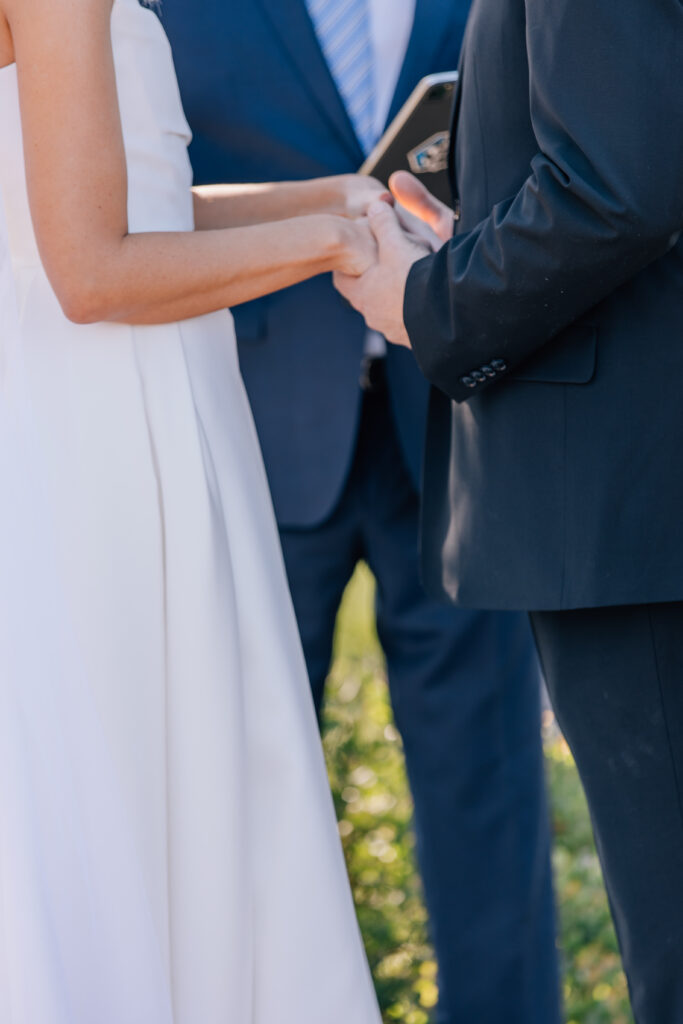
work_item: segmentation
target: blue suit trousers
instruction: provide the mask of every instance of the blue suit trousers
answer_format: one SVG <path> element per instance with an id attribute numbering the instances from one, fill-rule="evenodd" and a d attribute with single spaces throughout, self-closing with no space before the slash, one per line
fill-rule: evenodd
<path id="1" fill-rule="evenodd" d="M 402 737 L 415 808 L 418 857 L 440 972 L 437 1024 L 558 1024 L 559 1008 L 555 928 L 547 814 L 540 734 L 540 677 L 528 620 L 523 614 L 460 610 L 427 597 L 420 583 L 417 547 L 419 502 L 398 441 L 386 390 L 382 386 L 365 394 L 355 458 L 342 496 L 332 516 L 315 529 L 281 530 L 283 551 L 316 703 L 320 710 L 331 655 L 334 625 L 343 591 L 359 560 L 366 560 L 377 579 L 377 629 L 387 662 L 390 693 L 396 723 Z"/>

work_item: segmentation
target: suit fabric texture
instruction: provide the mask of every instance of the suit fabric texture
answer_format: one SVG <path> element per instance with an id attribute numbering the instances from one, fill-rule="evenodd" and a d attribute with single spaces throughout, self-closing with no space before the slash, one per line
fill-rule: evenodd
<path id="1" fill-rule="evenodd" d="M 405 318 L 418 363 L 434 386 L 425 472 L 424 564 L 429 587 L 469 606 L 546 610 L 675 600 L 683 596 L 683 461 L 678 456 L 683 410 L 675 383 L 683 372 L 683 175 L 683 90 L 677 69 L 683 66 L 683 6 L 678 0 L 632 1 L 614 6 L 609 0 L 475 0 L 463 49 L 452 167 L 461 213 L 454 242 L 412 268 L 405 296 Z"/>
<path id="2" fill-rule="evenodd" d="M 683 985 L 680 978 L 683 953 L 683 920 L 681 916 L 683 848 L 683 686 L 683 602 L 532 613 L 532 621 L 553 704 L 560 724 L 573 751 L 592 812 L 594 830 L 629 985 L 636 1024 L 678 1024 L 683 1018 Z"/>
<path id="3" fill-rule="evenodd" d="M 180 0 L 168 0 L 161 9 L 163 22 L 171 38 L 186 112 L 195 136 L 191 153 L 196 182 L 293 180 L 357 171 L 365 157 L 324 58 L 304 0 L 257 0 L 252 5 L 206 0 L 190 9 Z M 329 274 L 234 309 L 242 367 L 268 471 L 277 519 L 281 526 L 302 528 L 319 524 L 334 510 L 351 467 L 360 414 L 361 394 L 357 381 L 367 331 L 361 317 L 335 292 Z M 419 0 L 409 49 L 390 111 L 392 118 L 424 73 L 457 65 L 468 5 L 466 0 Z M 410 354 L 393 347 L 387 354 L 389 385 L 403 455 L 415 482 L 419 486 L 429 389 Z"/>
<path id="4" fill-rule="evenodd" d="M 683 366 L 683 131 L 683 4 L 678 0 L 475 0 L 461 59 L 451 170 L 461 214 L 453 241 L 412 268 L 404 299 L 405 319 L 418 362 L 432 383 L 424 488 L 423 557 L 430 589 L 461 604 L 529 609 L 551 696 L 584 782 L 638 1024 L 678 1024 L 683 1019 L 682 942 L 678 908 L 683 857 L 680 779 L 683 760 L 683 623 L 680 600 L 683 595 L 683 463 L 679 456 L 683 411 L 677 388 Z"/>
<path id="5" fill-rule="evenodd" d="M 316 704 L 320 710 L 331 653 L 334 623 L 342 593 L 359 558 L 367 559 L 378 581 L 377 626 L 387 658 L 392 704 L 404 744 L 415 809 L 418 855 L 440 970 L 438 1024 L 475 1020 L 480 1024 L 555 1024 L 560 1019 L 548 826 L 539 735 L 539 682 L 532 638 L 524 615 L 457 610 L 426 596 L 419 581 L 418 494 L 429 389 L 410 353 L 390 346 L 377 387 L 365 392 L 358 386 L 366 333 L 362 319 L 335 293 L 329 278 L 320 278 L 234 309 L 242 369 L 260 437 L 279 524 L 285 560 Z M 304 0 L 201 0 L 163 0 L 162 17 L 173 46 L 184 105 L 194 134 L 191 153 L 197 182 L 296 179 L 356 171 L 364 156 L 322 53 Z M 412 35 L 391 110 L 392 117 L 423 75 L 457 65 L 469 0 L 418 0 Z"/>

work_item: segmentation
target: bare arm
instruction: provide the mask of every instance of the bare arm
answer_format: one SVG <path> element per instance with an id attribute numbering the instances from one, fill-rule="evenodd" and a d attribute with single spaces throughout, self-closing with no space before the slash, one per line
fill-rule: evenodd
<path id="1" fill-rule="evenodd" d="M 389 193 L 376 179 L 348 174 L 302 181 L 244 184 L 225 184 L 194 187 L 193 191 L 196 228 L 200 230 L 242 226 L 322 213 L 351 218 L 363 217 L 372 201 Z"/>
<path id="2" fill-rule="evenodd" d="M 209 231 L 129 234 L 127 219 L 127 177 L 110 35 L 111 0 L 4 0 L 17 63 L 29 196 L 36 235 L 45 269 L 68 317 L 79 322 L 110 320 L 134 323 L 154 323 L 187 318 L 239 303 L 344 265 L 351 274 L 365 268 L 375 252 L 367 225 L 325 213 L 271 224 Z"/>
<path id="3" fill-rule="evenodd" d="M 0 8 L 0 68 L 13 63 L 14 57 L 11 36 L 6 17 Z"/>

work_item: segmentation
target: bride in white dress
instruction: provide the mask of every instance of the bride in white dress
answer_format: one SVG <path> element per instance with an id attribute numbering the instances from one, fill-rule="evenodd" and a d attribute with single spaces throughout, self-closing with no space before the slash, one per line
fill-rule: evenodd
<path id="1" fill-rule="evenodd" d="M 360 215 L 379 187 L 348 178 L 270 188 L 192 192 L 186 128 L 168 44 L 155 14 L 127 0 L 0 0 L 0 215 L 0 374 L 0 1024 L 378 1024 L 379 1018 L 346 879 L 311 701 L 255 432 L 239 374 L 229 306 L 325 270 L 360 273 L 374 256 L 374 242 Z"/>

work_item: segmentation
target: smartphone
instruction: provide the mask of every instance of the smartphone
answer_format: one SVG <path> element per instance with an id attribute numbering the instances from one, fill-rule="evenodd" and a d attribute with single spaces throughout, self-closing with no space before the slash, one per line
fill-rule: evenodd
<path id="1" fill-rule="evenodd" d="M 451 207 L 452 199 L 448 170 L 452 114 L 458 75 L 456 70 L 427 76 L 421 80 L 383 135 L 360 169 L 359 173 L 373 176 L 386 185 L 390 177 L 395 171 L 403 169 L 414 173 L 438 199 Z"/>

